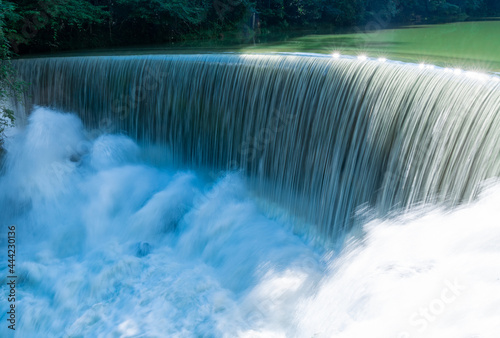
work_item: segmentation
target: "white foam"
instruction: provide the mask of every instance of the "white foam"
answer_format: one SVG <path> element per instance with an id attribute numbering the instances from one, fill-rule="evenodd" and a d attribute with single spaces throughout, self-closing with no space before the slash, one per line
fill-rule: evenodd
<path id="1" fill-rule="evenodd" d="M 497 268 L 500 263 L 500 237 L 499 218 L 500 187 L 493 185 L 478 202 L 452 211 L 434 210 L 404 215 L 395 220 L 377 220 L 365 225 L 363 238 L 351 238 L 341 253 L 311 246 L 288 229 L 293 228 L 262 213 L 239 173 L 228 173 L 215 182 L 205 182 L 194 172 L 159 169 L 140 161 L 141 149 L 124 135 L 103 135 L 94 140 L 86 139 L 80 122 L 75 116 L 38 108 L 31 116 L 29 125 L 10 140 L 4 176 L 0 178 L 1 225 L 17 224 L 18 322 L 19 336 L 108 336 L 341 337 L 494 337 L 500 330 L 500 276 Z M 7 336 L 7 325 L 0 325 L 0 335 Z M 5 231 L 1 231 L 0 244 L 5 247 Z M 1 284 L 1 298 L 6 294 L 6 283 Z M 429 311 L 429 320 L 419 311 Z M 53 167 L 66 169 L 55 172 Z"/>

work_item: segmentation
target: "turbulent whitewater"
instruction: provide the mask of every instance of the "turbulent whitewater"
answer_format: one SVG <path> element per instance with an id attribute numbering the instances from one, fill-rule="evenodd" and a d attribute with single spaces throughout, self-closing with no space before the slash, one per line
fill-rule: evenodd
<path id="1" fill-rule="evenodd" d="M 222 170 L 242 168 L 257 193 L 293 212 L 303 220 L 316 224 L 325 236 L 334 237 L 351 228 L 355 222 L 355 212 L 363 205 L 373 206 L 383 216 L 395 208 L 404 209 L 417 203 L 445 203 L 452 205 L 470 200 L 476 195 L 479 182 L 500 175 L 500 83 L 496 77 L 450 72 L 390 62 L 362 61 L 358 59 L 285 55 L 180 55 L 174 56 L 84 57 L 19 60 L 18 67 L 23 78 L 32 84 L 31 98 L 34 103 L 77 113 L 89 127 L 122 132 L 146 144 L 163 145 L 176 164 Z"/>
<path id="2" fill-rule="evenodd" d="M 500 86 L 497 77 L 393 62 L 291 55 L 183 55 L 159 56 L 51 58 L 15 61 L 21 76 L 32 84 L 24 113 L 19 109 L 18 127 L 8 130 L 0 180 L 0 246 L 7 248 L 7 225 L 17 225 L 17 335 L 21 337 L 375 337 L 387 338 L 434 337 L 498 337 L 500 312 L 500 226 L 500 182 Z M 7 304 L 7 269 L 3 267 L 0 304 Z M 6 310 L 1 312 L 0 336 L 9 336 Z"/>

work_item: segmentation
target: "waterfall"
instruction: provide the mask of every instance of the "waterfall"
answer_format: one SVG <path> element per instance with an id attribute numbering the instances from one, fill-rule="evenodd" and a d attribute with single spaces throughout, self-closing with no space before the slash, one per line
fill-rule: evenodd
<path id="1" fill-rule="evenodd" d="M 31 84 L 27 100 L 31 103 L 77 113 L 88 127 L 124 133 L 144 144 L 161 145 L 176 164 L 221 170 L 241 168 L 255 193 L 289 210 L 300 219 L 316 224 L 325 236 L 335 237 L 356 225 L 356 211 L 367 205 L 382 216 L 394 210 L 404 210 L 419 204 L 431 203 L 454 205 L 475 199 L 480 182 L 500 175 L 500 81 L 494 76 L 394 62 L 283 54 L 261 55 L 213 54 L 204 55 L 120 56 L 21 59 L 14 62 L 22 79 Z"/>

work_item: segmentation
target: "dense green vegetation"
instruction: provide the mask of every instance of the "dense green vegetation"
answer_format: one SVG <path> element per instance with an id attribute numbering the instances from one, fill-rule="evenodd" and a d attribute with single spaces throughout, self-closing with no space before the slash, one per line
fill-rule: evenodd
<path id="1" fill-rule="evenodd" d="M 4 17 L 13 15 L 13 6 L 10 4 L 6 4 L 0 1 L 0 156 L 2 150 L 3 138 L 5 128 L 14 124 L 14 115 L 13 111 L 4 106 L 4 103 L 9 97 L 17 95 L 21 90 L 21 85 L 19 82 L 14 80 L 14 71 L 10 63 L 11 54 L 9 41 L 6 35 L 9 33 L 9 29 L 6 25 Z"/>
<path id="2" fill-rule="evenodd" d="M 7 37 L 13 50 L 18 53 L 41 52 L 83 48 L 171 42 L 193 38 L 221 38 L 226 31 L 236 31 L 244 35 L 292 28 L 341 27 L 359 26 L 365 29 L 378 29 L 401 23 L 426 23 L 456 20 L 470 16 L 492 16 L 500 13 L 500 3 L 496 0 L 292 0 L 28 0 L 6 1 L 0 0 L 3 11 L 3 34 Z"/>

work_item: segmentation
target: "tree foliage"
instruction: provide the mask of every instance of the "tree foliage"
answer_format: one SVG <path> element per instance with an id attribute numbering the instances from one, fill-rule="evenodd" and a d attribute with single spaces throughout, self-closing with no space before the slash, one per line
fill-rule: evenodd
<path id="1" fill-rule="evenodd" d="M 79 41 L 79 47 L 85 47 L 86 40 L 92 33 L 92 25 L 103 24 L 107 14 L 101 7 L 93 5 L 89 0 L 19 0 L 15 4 L 6 0 L 2 2 L 14 10 L 5 17 L 6 26 L 10 29 L 7 36 L 14 51 L 26 52 L 32 50 L 51 50 L 72 48 L 72 41 Z"/>
<path id="2" fill-rule="evenodd" d="M 454 20 L 471 15 L 500 15 L 500 2 L 496 0 L 27 0 L 7 1 L 0 0 L 2 8 L 6 8 L 3 14 L 3 33 L 9 42 L 12 50 L 21 53 L 60 50 L 79 48 L 166 42 L 194 37 L 211 38 L 220 36 L 222 32 L 246 26 L 254 28 L 256 16 L 260 27 L 271 28 L 298 28 L 325 25 L 335 27 L 364 25 L 383 16 L 385 20 L 395 23 L 428 22 Z"/>
<path id="3" fill-rule="evenodd" d="M 7 35 L 11 30 L 6 25 L 6 16 L 14 16 L 14 6 L 10 3 L 5 3 L 0 0 L 0 58 L 1 56 L 0 63 L 0 150 L 3 143 L 5 128 L 13 125 L 14 121 L 14 112 L 3 105 L 10 96 L 15 95 L 20 85 L 17 81 L 14 80 L 14 71 L 10 61 L 11 56 L 10 45 Z"/>

